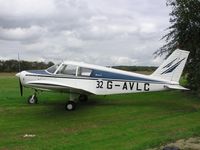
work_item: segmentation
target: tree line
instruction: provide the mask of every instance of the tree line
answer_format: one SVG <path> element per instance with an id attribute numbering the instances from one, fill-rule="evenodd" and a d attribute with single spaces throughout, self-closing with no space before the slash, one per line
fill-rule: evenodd
<path id="1" fill-rule="evenodd" d="M 122 70 L 135 72 L 136 70 L 136 72 L 139 71 L 146 71 L 150 73 L 156 70 L 157 67 L 153 66 L 115 66 L 112 68 L 121 69 Z"/>
<path id="2" fill-rule="evenodd" d="M 22 60 L 24 61 L 12 60 L 0 60 L 0 72 L 18 72 L 24 70 L 32 70 L 45 69 L 53 65 L 55 63 L 51 62 L 45 63 L 46 62 L 41 62 L 33 61 L 35 62 L 27 61 Z"/>
<path id="3" fill-rule="evenodd" d="M 168 29 L 169 32 L 165 35 L 163 37 L 164 40 L 165 38 L 166 44 L 164 45 L 154 53 L 157 55 L 161 55 L 166 54 L 170 55 L 175 49 L 179 48 L 185 50 L 190 51 L 190 54 L 187 63 L 186 67 L 185 72 L 187 75 L 188 87 L 192 90 L 199 94 L 200 92 L 200 0 L 167 0 L 167 6 L 171 8 L 172 10 L 170 14 L 170 20 L 171 25 Z"/>
<path id="4" fill-rule="evenodd" d="M 0 72 L 18 72 L 24 70 L 34 70 L 45 69 L 55 64 L 53 62 L 49 62 L 45 63 L 46 62 L 42 62 L 32 61 L 34 62 L 28 61 L 20 61 L 20 62 L 17 60 L 0 60 Z M 152 72 L 158 67 L 148 66 L 114 66 L 113 68 L 119 69 L 127 71 L 145 71 Z"/>

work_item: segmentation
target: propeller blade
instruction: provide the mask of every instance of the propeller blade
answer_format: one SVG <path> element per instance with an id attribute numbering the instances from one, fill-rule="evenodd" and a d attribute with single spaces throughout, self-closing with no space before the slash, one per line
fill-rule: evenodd
<path id="1" fill-rule="evenodd" d="M 23 96 L 23 87 L 19 78 L 20 91 L 21 96 Z"/>

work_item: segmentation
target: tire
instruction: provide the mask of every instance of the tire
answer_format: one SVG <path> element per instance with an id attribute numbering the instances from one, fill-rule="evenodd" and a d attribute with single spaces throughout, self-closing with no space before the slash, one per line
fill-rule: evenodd
<path id="1" fill-rule="evenodd" d="M 87 102 L 88 98 L 88 96 L 86 95 L 82 95 L 82 93 L 79 97 L 79 101 L 82 102 Z"/>
<path id="2" fill-rule="evenodd" d="M 71 111 L 75 110 L 76 106 L 76 103 L 73 101 L 68 101 L 65 107 L 66 110 Z"/>
<path id="3" fill-rule="evenodd" d="M 29 95 L 28 102 L 30 104 L 36 104 L 38 101 L 37 97 L 34 95 L 30 96 Z"/>

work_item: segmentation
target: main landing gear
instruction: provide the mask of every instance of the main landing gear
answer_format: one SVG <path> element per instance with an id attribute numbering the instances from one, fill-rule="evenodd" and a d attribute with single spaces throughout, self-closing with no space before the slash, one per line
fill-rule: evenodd
<path id="1" fill-rule="evenodd" d="M 70 100 L 66 103 L 65 108 L 66 110 L 71 111 L 75 110 L 76 107 L 77 99 L 81 102 L 86 102 L 88 99 L 87 95 L 79 94 L 81 95 L 77 94 L 74 94 L 70 93 Z"/>
<path id="2" fill-rule="evenodd" d="M 66 110 L 71 111 L 75 110 L 76 106 L 78 100 L 83 103 L 83 102 L 87 102 L 88 98 L 88 96 L 83 94 L 80 94 L 70 93 L 70 97 L 68 102 L 66 103 L 65 108 Z M 36 104 L 38 102 L 37 95 L 37 90 L 34 94 L 28 97 L 28 103 L 31 104 Z"/>
<path id="3" fill-rule="evenodd" d="M 65 106 L 65 109 L 69 111 L 75 110 L 76 106 L 76 102 L 74 101 L 68 101 Z"/>

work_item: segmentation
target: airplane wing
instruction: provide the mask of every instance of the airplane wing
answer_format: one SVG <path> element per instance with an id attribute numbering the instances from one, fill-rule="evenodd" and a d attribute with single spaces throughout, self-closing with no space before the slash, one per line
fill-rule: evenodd
<path id="1" fill-rule="evenodd" d="M 37 80 L 39 81 L 31 81 L 27 82 L 27 85 L 33 88 L 41 90 L 59 91 L 70 92 L 76 93 L 80 93 L 95 94 L 90 91 L 84 90 L 86 89 L 77 88 L 77 86 L 73 85 L 71 85 L 63 84 L 59 82 L 42 80 Z"/>
<path id="2" fill-rule="evenodd" d="M 171 89 L 184 90 L 191 90 L 189 89 L 179 85 L 165 85 L 166 88 Z"/>

